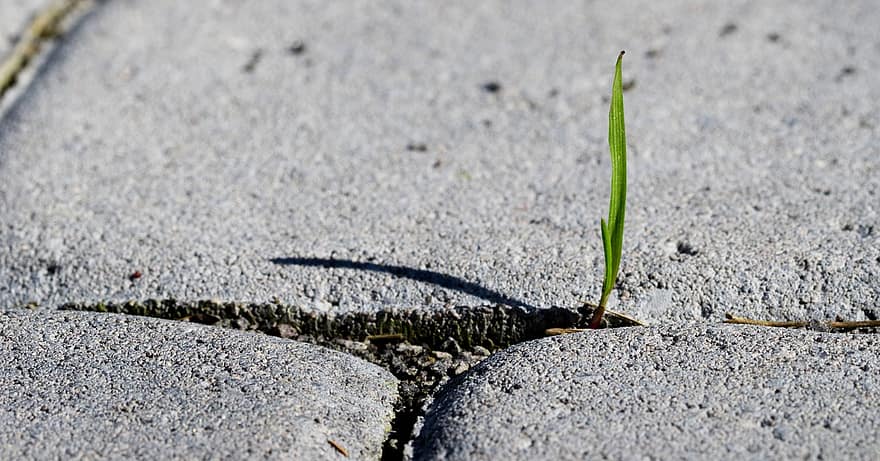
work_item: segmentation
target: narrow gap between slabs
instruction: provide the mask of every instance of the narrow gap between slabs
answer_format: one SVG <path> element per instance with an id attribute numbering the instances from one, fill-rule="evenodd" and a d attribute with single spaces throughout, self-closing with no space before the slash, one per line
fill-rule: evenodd
<path id="1" fill-rule="evenodd" d="M 529 309 L 501 305 L 434 309 L 396 309 L 374 312 L 353 312 L 336 315 L 315 312 L 277 303 L 253 303 L 206 301 L 189 302 L 167 299 L 110 303 L 72 303 L 64 305 L 60 309 L 119 313 L 193 322 L 235 329 L 259 331 L 268 334 L 323 346 L 356 356 L 386 368 L 400 380 L 399 395 L 391 430 L 383 448 L 382 461 L 403 459 L 405 446 L 413 436 L 414 428 L 422 414 L 424 403 L 449 379 L 463 373 L 493 352 L 520 342 L 545 337 L 547 329 L 584 327 L 592 316 L 592 308 L 586 307 L 576 310 L 563 308 Z M 610 321 L 611 327 L 628 326 Z"/>

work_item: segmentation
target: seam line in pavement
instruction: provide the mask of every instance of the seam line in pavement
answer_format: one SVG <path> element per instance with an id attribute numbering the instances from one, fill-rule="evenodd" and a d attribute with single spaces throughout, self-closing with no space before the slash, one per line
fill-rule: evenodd
<path id="1" fill-rule="evenodd" d="M 401 381 L 390 432 L 386 438 L 381 459 L 387 461 L 405 459 L 404 451 L 414 436 L 414 430 L 426 404 L 445 381 L 461 374 L 493 352 L 524 341 L 546 337 L 545 331 L 550 328 L 582 326 L 593 316 L 591 311 L 561 308 L 529 309 L 498 304 L 490 306 L 460 306 L 437 310 L 414 308 L 336 314 L 317 312 L 277 303 L 227 302 L 208 300 L 190 302 L 167 299 L 104 303 L 66 303 L 60 309 L 137 315 L 198 323 L 243 330 L 255 330 L 271 335 L 318 345 L 349 354 L 385 368 Z"/>
<path id="2" fill-rule="evenodd" d="M 26 28 L 10 54 L 0 64 L 0 100 L 16 83 L 21 74 L 41 51 L 43 44 L 63 34 L 62 23 L 81 6 L 91 2 L 91 0 L 60 0 L 53 3 L 38 13 Z"/>

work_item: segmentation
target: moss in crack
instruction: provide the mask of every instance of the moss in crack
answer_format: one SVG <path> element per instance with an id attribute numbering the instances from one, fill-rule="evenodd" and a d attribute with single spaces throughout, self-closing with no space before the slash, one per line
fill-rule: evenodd
<path id="1" fill-rule="evenodd" d="M 586 307 L 578 311 L 561 308 L 552 308 L 528 311 L 522 309 L 503 306 L 458 307 L 438 310 L 412 309 L 396 309 L 369 313 L 352 312 L 335 315 L 319 313 L 277 303 L 252 303 L 205 301 L 188 302 L 168 299 L 107 303 L 69 303 L 61 309 L 120 313 L 194 322 L 244 330 L 256 330 L 273 335 L 319 345 L 350 354 L 384 367 L 399 379 L 399 400 L 395 409 L 395 419 L 383 451 L 382 460 L 403 459 L 403 449 L 410 438 L 425 401 L 441 385 L 464 372 L 494 351 L 520 342 L 543 337 L 548 329 L 567 329 L 585 326 L 592 316 L 592 310 Z"/>

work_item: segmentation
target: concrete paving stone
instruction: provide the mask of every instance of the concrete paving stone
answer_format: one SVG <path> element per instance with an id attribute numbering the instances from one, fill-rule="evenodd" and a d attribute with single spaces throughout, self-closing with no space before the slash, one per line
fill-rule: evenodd
<path id="1" fill-rule="evenodd" d="M 92 313 L 10 310 L 0 314 L 0 459 L 334 459 L 341 456 L 328 441 L 335 441 L 355 459 L 378 459 L 393 416 L 397 380 L 385 370 L 361 360 L 316 346 L 262 335 L 140 317 Z"/>
<path id="2" fill-rule="evenodd" d="M 518 344 L 485 360 L 437 394 L 414 446 L 414 460 L 652 459 L 877 459 L 880 448 L 880 359 L 877 355 L 880 336 L 835 334 L 755 327 L 694 324 L 643 328 L 615 329 L 556 337 Z"/>
<path id="3" fill-rule="evenodd" d="M 11 51 L 19 36 L 26 28 L 29 22 L 36 14 L 39 10 L 49 4 L 49 0 L 4 0 L 0 5 L 0 62 Z"/>
<path id="4" fill-rule="evenodd" d="M 122 0 L 102 3 L 61 45 L 39 77 L 0 123 L 0 304 L 120 301 L 155 298 L 272 301 L 329 312 L 502 303 L 527 307 L 572 306 L 597 297 L 604 271 L 598 220 L 608 212 L 607 104 L 615 57 L 623 49 L 630 159 L 629 200 L 621 276 L 611 307 L 650 322 L 721 318 L 724 312 L 779 319 L 843 317 L 854 320 L 880 316 L 880 223 L 878 219 L 880 99 L 880 12 L 874 0 L 798 2 L 631 1 L 608 6 L 570 1 L 405 2 L 223 1 L 204 3 Z"/>

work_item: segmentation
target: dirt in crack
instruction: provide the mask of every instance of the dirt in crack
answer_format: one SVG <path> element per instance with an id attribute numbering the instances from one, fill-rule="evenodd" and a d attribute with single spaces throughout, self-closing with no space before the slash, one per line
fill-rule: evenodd
<path id="1" fill-rule="evenodd" d="M 578 310 L 551 308 L 528 311 L 506 306 L 458 307 L 439 310 L 399 309 L 369 313 L 346 313 L 335 315 L 313 312 L 275 303 L 260 304 L 209 301 L 185 302 L 174 300 L 148 300 L 136 302 L 86 304 L 74 303 L 65 305 L 61 309 L 121 313 L 187 321 L 245 330 L 256 330 L 273 335 L 319 345 L 351 354 L 386 368 L 400 380 L 399 396 L 391 431 L 383 449 L 382 460 L 403 460 L 405 447 L 414 435 L 413 431 L 428 398 L 449 379 L 464 372 L 494 351 L 524 341 L 544 337 L 546 329 L 583 327 L 593 315 L 588 306 Z"/>

